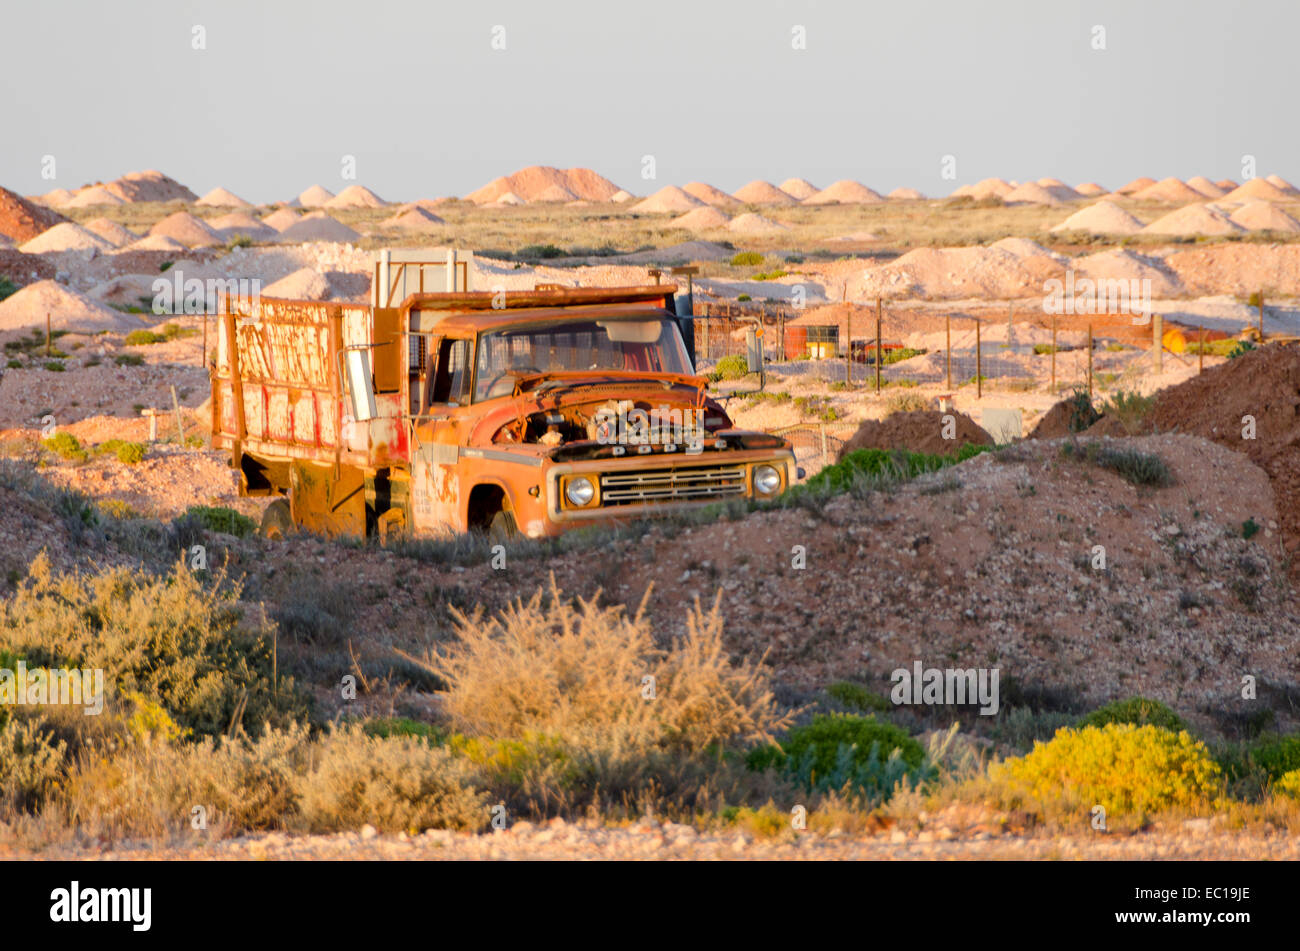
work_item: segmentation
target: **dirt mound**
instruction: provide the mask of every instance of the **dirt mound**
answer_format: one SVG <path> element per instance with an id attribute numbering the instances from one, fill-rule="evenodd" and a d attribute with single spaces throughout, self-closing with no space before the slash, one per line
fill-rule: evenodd
<path id="1" fill-rule="evenodd" d="M 138 318 L 105 306 L 52 280 L 44 280 L 25 287 L 0 303 L 0 332 L 20 331 L 32 328 L 45 329 L 48 314 L 51 329 L 82 333 L 96 333 L 104 331 L 123 332 L 141 328 L 145 324 Z"/>
<path id="2" fill-rule="evenodd" d="M 676 218 L 670 223 L 674 226 L 693 231 L 705 231 L 726 228 L 731 220 L 728 215 L 714 207 L 703 207 L 694 209 Z"/>
<path id="3" fill-rule="evenodd" d="M 256 241 L 270 240 L 278 234 L 277 230 L 266 223 L 259 220 L 246 211 L 239 211 L 210 220 L 207 224 L 228 240 L 241 234 Z"/>
<path id="4" fill-rule="evenodd" d="M 1273 486 L 1286 549 L 1294 556 L 1300 552 L 1300 349 L 1272 344 L 1227 361 L 1158 394 L 1148 422 L 1160 431 L 1176 430 L 1198 435 L 1246 455 L 1267 473 Z M 1243 417 L 1252 416 L 1255 422 L 1255 438 L 1243 438 Z M 1300 569 L 1300 561 L 1293 561 L 1293 573 Z"/>
<path id="5" fill-rule="evenodd" d="M 94 249 L 101 252 L 113 249 L 116 245 L 97 234 L 71 222 L 63 222 L 44 232 L 35 238 L 20 245 L 19 250 L 31 254 L 53 253 Z"/>
<path id="6" fill-rule="evenodd" d="M 61 207 L 73 198 L 76 193 L 64 188 L 57 188 L 40 196 L 35 200 L 46 207 L 55 208 Z"/>
<path id="7" fill-rule="evenodd" d="M 108 241 L 116 247 L 123 247 L 138 240 L 139 236 L 115 221 L 101 217 L 84 223 L 84 228 L 89 231 Z"/>
<path id="8" fill-rule="evenodd" d="M 251 208 L 253 205 L 223 187 L 216 187 L 195 202 L 195 205 L 226 208 Z"/>
<path id="9" fill-rule="evenodd" d="M 753 180 L 732 194 L 734 198 L 743 203 L 779 205 L 795 204 L 797 199 L 768 182 L 761 180 Z"/>
<path id="10" fill-rule="evenodd" d="M 172 238 L 165 235 L 150 234 L 124 247 L 122 251 L 186 251 L 186 246 Z"/>
<path id="11" fill-rule="evenodd" d="M 1060 204 L 1061 200 L 1051 191 L 1036 182 L 1029 182 L 1020 185 L 1003 195 L 1002 200 L 1008 204 L 1018 203 L 1051 205 Z"/>
<path id="12" fill-rule="evenodd" d="M 1075 187 L 1075 191 L 1081 196 L 1088 197 L 1093 197 L 1108 194 L 1108 191 L 1102 186 L 1094 182 L 1086 182 Z"/>
<path id="13" fill-rule="evenodd" d="M 840 180 L 804 200 L 805 204 L 813 205 L 838 203 L 843 204 L 866 204 L 879 202 L 884 200 L 877 192 L 855 181 L 849 180 Z"/>
<path id="14" fill-rule="evenodd" d="M 633 199 L 635 196 L 623 189 L 620 189 L 611 196 L 610 195 L 609 201 L 616 203 L 622 203 Z"/>
<path id="15" fill-rule="evenodd" d="M 323 207 L 333 209 L 366 208 L 374 208 L 385 207 L 388 203 L 382 199 L 369 189 L 361 185 L 351 185 L 335 196 L 324 203 Z"/>
<path id="16" fill-rule="evenodd" d="M 583 200 L 577 198 L 576 194 L 567 188 L 557 184 L 547 186 L 539 191 L 531 198 L 529 202 L 542 203 L 569 203 Z"/>
<path id="17" fill-rule="evenodd" d="M 1265 180 L 1293 197 L 1300 196 L 1300 189 L 1296 189 L 1290 182 L 1277 175 L 1272 175 L 1266 176 Z"/>
<path id="18" fill-rule="evenodd" d="M 102 186 L 109 192 L 127 203 L 179 201 L 189 203 L 197 202 L 198 196 L 188 188 L 157 170 L 147 170 L 139 172 L 132 172 Z"/>
<path id="19" fill-rule="evenodd" d="M 301 243 L 322 241 L 326 242 L 347 243 L 356 241 L 361 237 L 356 231 L 323 212 L 314 212 L 301 218 L 293 224 L 280 232 L 278 239 L 280 243 Z"/>
<path id="20" fill-rule="evenodd" d="M 297 222 L 300 217 L 296 212 L 289 208 L 283 207 L 261 219 L 263 224 L 277 231 L 281 231 Z"/>
<path id="21" fill-rule="evenodd" d="M 1015 186 L 1005 180 L 995 177 L 982 180 L 968 187 L 968 191 L 964 192 L 977 200 L 989 198 L 1003 198 L 1010 193 L 1015 190 Z"/>
<path id="22" fill-rule="evenodd" d="M 1063 437 L 1081 431 L 1073 427 L 1084 422 L 1076 419 L 1078 411 L 1077 405 L 1071 400 L 1062 400 L 1051 407 L 1038 422 L 1026 438 L 1034 440 L 1045 440 Z"/>
<path id="23" fill-rule="evenodd" d="M 912 188 L 901 187 L 895 189 L 888 193 L 887 198 L 893 200 L 923 200 L 926 196 L 917 190 Z"/>
<path id="24" fill-rule="evenodd" d="M 393 228 L 428 233 L 439 232 L 445 224 L 445 220 L 422 207 L 414 207 L 402 213 L 394 216 L 381 223 L 383 227 Z"/>
<path id="25" fill-rule="evenodd" d="M 676 186 L 668 185 L 631 207 L 632 212 L 652 213 L 675 212 L 684 212 L 704 206 L 704 202 Z"/>
<path id="26" fill-rule="evenodd" d="M 1194 204 L 1185 206 L 1154 221 L 1142 229 L 1142 233 L 1170 235 L 1222 235 L 1242 232 L 1242 228 L 1236 224 L 1221 212 L 1201 204 Z"/>
<path id="27" fill-rule="evenodd" d="M 1060 180 L 1055 178 L 1040 178 L 1037 184 L 1062 201 L 1071 201 L 1081 199 L 1083 195 Z"/>
<path id="28" fill-rule="evenodd" d="M 493 202 L 491 204 L 498 206 L 517 206 L 526 204 L 525 200 L 513 192 L 506 192 Z"/>
<path id="29" fill-rule="evenodd" d="M 1176 177 L 1167 177 L 1154 184 L 1133 193 L 1132 197 L 1137 200 L 1176 203 L 1199 202 L 1205 197 Z"/>
<path id="30" fill-rule="evenodd" d="M 1223 196 L 1224 201 L 1236 201 L 1265 200 L 1279 202 L 1284 202 L 1290 200 L 1291 196 L 1285 191 L 1266 179 L 1260 178 L 1256 178 L 1244 183 Z"/>
<path id="31" fill-rule="evenodd" d="M 1165 257 L 1165 264 L 1193 294 L 1228 294 L 1247 295 L 1264 288 L 1285 296 L 1300 296 L 1300 245 L 1292 244 L 1271 245 L 1254 243 L 1247 244 L 1227 243 L 1218 245 L 1173 253 Z"/>
<path id="32" fill-rule="evenodd" d="M 862 299 L 919 297 L 933 299 L 963 299 L 973 297 L 1012 298 L 1041 294 L 1044 280 L 1063 275 L 1062 264 L 1050 255 L 1022 255 L 1024 249 L 1018 246 L 1015 252 L 1004 247 L 972 247 L 955 248 L 917 248 L 886 264 L 864 270 L 855 291 L 851 281 L 851 295 Z"/>
<path id="33" fill-rule="evenodd" d="M 743 213 L 732 219 L 726 226 L 729 231 L 747 234 L 767 234 L 780 232 L 788 230 L 786 226 L 756 213 Z"/>
<path id="34" fill-rule="evenodd" d="M 81 190 L 61 206 L 68 209 L 108 206 L 119 206 L 127 203 L 124 199 L 109 190 L 104 186 L 91 186 Z"/>
<path id="35" fill-rule="evenodd" d="M 1114 193 L 1122 195 L 1132 195 L 1144 189 L 1156 184 L 1155 180 L 1144 176 L 1136 179 L 1116 189 Z"/>
<path id="36" fill-rule="evenodd" d="M 184 211 L 178 211 L 158 222 L 148 233 L 152 236 L 161 236 L 170 238 L 190 248 L 214 246 L 223 243 L 221 235 L 203 221 Z"/>
<path id="37" fill-rule="evenodd" d="M 1215 185 L 1224 191 L 1225 194 L 1230 192 L 1238 187 L 1238 183 L 1230 179 L 1215 180 Z"/>
<path id="38" fill-rule="evenodd" d="M 731 207 L 738 204 L 735 198 L 720 189 L 708 184 L 700 182 L 691 182 L 682 186 L 682 190 L 688 194 L 709 205 L 717 207 Z"/>
<path id="39" fill-rule="evenodd" d="M 1225 194 L 1225 190 L 1204 176 L 1195 176 L 1187 180 L 1186 185 L 1201 195 L 1207 198 L 1213 199 L 1221 197 Z"/>
<path id="40" fill-rule="evenodd" d="M 0 278 L 4 278 L 20 288 L 41 280 L 54 279 L 57 269 L 53 263 L 37 256 L 25 254 L 15 249 L 0 248 Z"/>
<path id="41" fill-rule="evenodd" d="M 55 225 L 68 221 L 65 217 L 50 209 L 28 200 L 0 186 L 0 234 L 17 243 L 29 241 Z"/>
<path id="42" fill-rule="evenodd" d="M 294 300 L 324 300 L 330 296 L 331 290 L 329 283 L 325 276 L 311 268 L 302 268 L 262 289 L 262 296 L 267 297 Z"/>
<path id="43" fill-rule="evenodd" d="M 1300 232 L 1300 222 L 1269 201 L 1257 200 L 1244 205 L 1229 217 L 1232 222 L 1249 231 L 1263 230 L 1281 232 Z"/>
<path id="44" fill-rule="evenodd" d="M 800 201 L 816 194 L 820 190 L 805 179 L 799 178 L 789 178 L 781 183 L 778 187 L 781 191 Z"/>
<path id="45" fill-rule="evenodd" d="M 1053 232 L 1082 231 L 1094 234 L 1131 234 L 1140 231 L 1143 226 L 1141 221 L 1111 201 L 1103 200 L 1080 210 L 1049 230 Z"/>
<path id="46" fill-rule="evenodd" d="M 953 413 L 956 423 L 955 438 L 944 439 L 945 414 L 938 411 L 913 411 L 893 414 L 884 419 L 865 421 L 841 449 L 837 461 L 853 450 L 867 448 L 891 450 L 900 449 L 935 455 L 954 455 L 964 444 L 993 445 L 993 438 L 970 417 L 962 413 Z"/>
<path id="47" fill-rule="evenodd" d="M 1158 298 L 1177 296 L 1185 291 L 1179 278 L 1162 259 L 1138 254 L 1128 249 L 1111 249 L 1074 260 L 1076 275 L 1094 280 L 1151 281 L 1151 294 Z"/>
<path id="48" fill-rule="evenodd" d="M 590 169 L 584 168 L 559 169 L 547 166 L 529 166 L 510 175 L 498 178 L 465 196 L 467 200 L 480 204 L 496 202 L 509 191 L 526 201 L 543 200 L 537 197 L 553 186 L 569 192 L 572 197 L 601 202 L 610 200 L 619 190 L 618 186 Z"/>
<path id="49" fill-rule="evenodd" d="M 334 193 L 315 183 L 298 195 L 295 201 L 299 207 L 308 208 L 320 208 L 335 197 Z"/>

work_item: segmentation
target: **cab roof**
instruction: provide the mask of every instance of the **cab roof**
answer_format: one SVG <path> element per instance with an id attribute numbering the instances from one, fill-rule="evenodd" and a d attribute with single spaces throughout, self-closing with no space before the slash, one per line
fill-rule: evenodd
<path id="1" fill-rule="evenodd" d="M 439 332 L 472 334 L 497 330 L 503 327 L 570 320 L 620 319 L 646 315 L 649 310 L 673 313 L 672 299 L 677 289 L 675 285 L 662 284 L 630 287 L 600 288 L 571 288 L 504 292 L 504 308 L 499 291 L 414 294 L 405 300 L 401 308 L 404 313 L 434 312 Z"/>

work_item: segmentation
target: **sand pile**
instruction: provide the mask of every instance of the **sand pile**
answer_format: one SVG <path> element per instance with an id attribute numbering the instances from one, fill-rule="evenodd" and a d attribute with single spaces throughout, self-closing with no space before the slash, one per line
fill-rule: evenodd
<path id="1" fill-rule="evenodd" d="M 1102 186 L 1094 182 L 1086 182 L 1076 186 L 1075 190 L 1080 196 L 1087 197 L 1093 197 L 1108 194 L 1107 190 Z"/>
<path id="2" fill-rule="evenodd" d="M 97 252 L 112 250 L 117 246 L 95 233 L 70 221 L 55 226 L 33 239 L 20 245 L 19 250 L 29 254 L 55 253 L 69 251 L 93 250 Z"/>
<path id="3" fill-rule="evenodd" d="M 581 201 L 574 192 L 558 184 L 553 184 L 547 186 L 535 194 L 530 202 L 543 203 L 572 203 L 576 201 Z"/>
<path id="4" fill-rule="evenodd" d="M 1115 194 L 1126 195 L 1132 195 L 1144 189 L 1156 184 L 1155 180 L 1144 176 L 1136 179 L 1122 186 L 1115 190 Z"/>
<path id="5" fill-rule="evenodd" d="M 789 178 L 781 183 L 778 187 L 781 191 L 800 201 L 815 195 L 819 189 L 803 178 Z"/>
<path id="6" fill-rule="evenodd" d="M 1174 253 L 1167 256 L 1164 263 L 1178 277 L 1189 293 L 1203 295 L 1230 294 L 1244 296 L 1264 288 L 1270 289 L 1270 296 L 1300 296 L 1300 244 L 1224 243 Z"/>
<path id="7" fill-rule="evenodd" d="M 1233 190 L 1238 187 L 1238 183 L 1230 179 L 1215 180 L 1215 185 L 1224 191 L 1225 194 Z"/>
<path id="8" fill-rule="evenodd" d="M 439 232 L 445 224 L 445 220 L 424 208 L 417 206 L 384 221 L 381 226 L 409 231 L 428 233 Z"/>
<path id="9" fill-rule="evenodd" d="M 698 232 L 727 228 L 731 220 L 728 215 L 714 207 L 703 207 L 694 209 L 672 220 L 671 224 L 676 227 Z"/>
<path id="10" fill-rule="evenodd" d="M 1094 234 L 1133 234 L 1141 230 L 1143 226 L 1141 221 L 1111 201 L 1103 200 L 1084 208 L 1070 216 L 1049 230 L 1053 232 L 1082 231 Z"/>
<path id="11" fill-rule="evenodd" d="M 731 195 L 711 185 L 700 182 L 691 182 L 681 187 L 683 191 L 705 203 L 717 207 L 731 207 L 739 204 Z"/>
<path id="12" fill-rule="evenodd" d="M 923 200 L 926 196 L 917 190 L 912 188 L 901 187 L 895 189 L 888 193 L 887 198 L 893 200 Z"/>
<path id="13" fill-rule="evenodd" d="M 259 220 L 247 211 L 238 211 L 211 220 L 206 223 L 224 238 L 228 240 L 238 235 L 243 235 L 255 241 L 265 241 L 274 238 L 278 233 L 275 228 Z"/>
<path id="14" fill-rule="evenodd" d="M 201 206 L 227 208 L 248 208 L 253 207 L 251 204 L 223 187 L 216 187 L 197 200 L 195 204 Z"/>
<path id="15" fill-rule="evenodd" d="M 446 197 L 440 197 L 433 199 L 420 199 L 400 205 L 397 210 L 396 214 L 403 214 L 413 209 L 421 209 L 436 215 L 439 208 L 452 202 L 454 199 Z"/>
<path id="16" fill-rule="evenodd" d="M 159 234 L 150 234 L 122 248 L 123 251 L 156 251 L 171 252 L 188 250 L 185 245 L 168 236 Z"/>
<path id="17" fill-rule="evenodd" d="M 841 180 L 836 182 L 812 196 L 804 200 L 805 204 L 814 205 L 840 203 L 840 204 L 865 204 L 879 202 L 884 200 L 877 192 L 855 181 L 849 180 Z"/>
<path id="18" fill-rule="evenodd" d="M 1233 223 L 1249 231 L 1300 232 L 1300 222 L 1272 203 L 1267 201 L 1257 200 L 1244 205 L 1233 213 L 1229 218 Z"/>
<path id="19" fill-rule="evenodd" d="M 185 186 L 156 170 L 129 173 L 103 186 L 109 192 L 127 203 L 179 201 L 189 203 L 197 202 L 198 196 Z"/>
<path id="20" fill-rule="evenodd" d="M 1255 178 L 1239 186 L 1223 196 L 1224 202 L 1235 201 L 1265 200 L 1279 202 L 1284 202 L 1290 200 L 1291 196 L 1285 191 L 1266 179 L 1260 178 Z"/>
<path id="21" fill-rule="evenodd" d="M 955 439 L 943 439 L 944 414 L 937 411 L 915 411 L 903 413 L 895 413 L 882 420 L 865 421 L 849 440 L 844 443 L 836 460 L 857 449 L 869 448 L 890 450 L 901 449 L 928 454 L 953 455 L 965 444 L 992 445 L 993 438 L 964 413 L 954 413 L 956 428 Z"/>
<path id="22" fill-rule="evenodd" d="M 331 209 L 372 208 L 385 207 L 388 203 L 377 196 L 374 192 L 362 185 L 351 185 L 335 196 L 324 203 L 323 207 Z"/>
<path id="23" fill-rule="evenodd" d="M 623 203 L 627 201 L 632 200 L 635 196 L 623 189 L 620 189 L 611 196 L 610 195 L 609 201 L 616 203 Z"/>
<path id="24" fill-rule="evenodd" d="M 1014 190 L 1014 186 L 1001 178 L 987 178 L 972 185 L 963 186 L 952 193 L 953 196 L 968 195 L 976 200 L 980 200 L 994 197 L 1003 198 Z"/>
<path id="25" fill-rule="evenodd" d="M 124 332 L 144 326 L 143 320 L 105 306 L 52 280 L 44 280 L 26 287 L 0 303 L 0 331 L 10 331 L 34 328 L 45 329 L 48 314 L 51 329 L 82 333 L 96 333 L 104 331 Z"/>
<path id="26" fill-rule="evenodd" d="M 770 183 L 762 180 L 754 180 L 737 190 L 733 195 L 736 200 L 743 203 L 781 205 L 787 205 L 796 203 L 796 199 Z"/>
<path id="27" fill-rule="evenodd" d="M 65 188 L 58 188 L 32 199 L 47 207 L 54 208 L 60 207 L 73 198 L 75 193 Z"/>
<path id="28" fill-rule="evenodd" d="M 298 195 L 294 202 L 300 207 L 307 208 L 320 208 L 335 197 L 334 193 L 315 183 Z"/>
<path id="29" fill-rule="evenodd" d="M 1170 235 L 1219 235 L 1239 233 L 1242 229 L 1221 212 L 1204 205 L 1195 204 L 1185 206 L 1154 221 L 1142 229 L 1143 233 Z"/>
<path id="30" fill-rule="evenodd" d="M 1022 203 L 1027 204 L 1056 205 L 1062 202 L 1054 193 L 1036 182 L 1027 182 L 1018 186 L 1001 196 L 1003 201 L 1008 204 Z"/>
<path id="31" fill-rule="evenodd" d="M 731 220 L 726 226 L 729 231 L 751 235 L 776 233 L 788 230 L 786 226 L 756 213 L 743 213 Z"/>
<path id="32" fill-rule="evenodd" d="M 1225 190 L 1204 176 L 1194 176 L 1186 181 L 1187 186 L 1206 198 L 1214 199 L 1221 197 L 1225 194 Z"/>
<path id="33" fill-rule="evenodd" d="M 495 202 L 508 192 L 512 192 L 525 201 L 539 200 L 538 196 L 553 186 L 571 193 L 571 197 L 600 202 L 609 201 L 620 189 L 613 183 L 588 168 L 574 168 L 563 170 L 546 166 L 530 166 L 507 176 L 498 178 L 464 197 L 468 200 L 480 205 Z"/>
<path id="34" fill-rule="evenodd" d="M 1179 278 L 1161 258 L 1142 255 L 1127 249 L 1110 249 L 1094 254 L 1074 259 L 1073 266 L 1077 279 L 1137 281 L 1150 280 L 1152 296 L 1160 298 L 1178 296 L 1185 291 Z"/>
<path id="35" fill-rule="evenodd" d="M 1081 199 L 1083 195 L 1060 180 L 1053 178 L 1042 178 L 1036 183 L 1045 189 L 1055 197 L 1062 201 L 1071 201 Z"/>
<path id="36" fill-rule="evenodd" d="M 331 290 L 328 280 L 314 268 L 304 267 L 263 288 L 261 294 L 266 297 L 294 300 L 324 300 L 330 296 Z"/>
<path id="37" fill-rule="evenodd" d="M 988 246 L 992 249 L 997 249 L 1009 253 L 1022 260 L 1038 257 L 1045 257 L 1059 261 L 1066 260 L 1064 256 L 1053 251 L 1030 239 L 1018 237 L 1006 237 Z"/>
<path id="38" fill-rule="evenodd" d="M 297 222 L 300 216 L 290 208 L 283 207 L 261 219 L 262 223 L 278 232 L 283 230 Z"/>
<path id="39" fill-rule="evenodd" d="M 127 203 L 124 199 L 108 190 L 105 186 L 99 185 L 88 187 L 81 190 L 61 206 L 67 208 L 80 208 L 123 205 Z"/>
<path id="40" fill-rule="evenodd" d="M 68 219 L 52 210 L 30 201 L 0 186 L 0 234 L 12 241 L 20 243 L 30 240 L 52 227 Z"/>
<path id="41" fill-rule="evenodd" d="M 280 232 L 277 240 L 282 243 L 328 242 L 349 243 L 357 241 L 360 237 L 357 232 L 323 212 L 314 212 L 301 218 L 297 222 Z"/>
<path id="42" fill-rule="evenodd" d="M 106 240 L 115 247 L 120 248 L 137 241 L 140 236 L 120 224 L 107 218 L 99 217 L 85 223 L 83 227 L 87 230 Z"/>
<path id="43" fill-rule="evenodd" d="M 1266 176 L 1265 180 L 1292 197 L 1296 197 L 1300 196 L 1300 189 L 1296 189 L 1291 183 L 1277 175 Z"/>
<path id="44" fill-rule="evenodd" d="M 632 207 L 631 211 L 646 213 L 683 212 L 704 206 L 704 202 L 676 186 L 670 185 L 661 189 Z"/>
<path id="45" fill-rule="evenodd" d="M 1274 491 L 1285 547 L 1291 555 L 1293 573 L 1300 567 L 1294 556 L 1300 552 L 1300 349 L 1272 344 L 1209 369 L 1179 385 L 1160 391 L 1148 421 L 1159 431 L 1174 430 L 1199 435 L 1238 452 L 1243 452 L 1267 473 Z M 1242 439 L 1242 418 L 1248 414 L 1256 420 L 1256 438 Z"/>
<path id="46" fill-rule="evenodd" d="M 504 193 L 492 203 L 493 205 L 504 206 L 516 206 L 526 204 L 525 200 L 513 192 L 508 191 Z"/>
<path id="47" fill-rule="evenodd" d="M 1176 203 L 1200 202 L 1205 197 L 1176 177 L 1167 177 L 1152 185 L 1133 193 L 1131 197 L 1137 200 Z"/>
<path id="48" fill-rule="evenodd" d="M 1062 265 L 1049 255 L 1020 256 L 1004 248 L 975 246 L 956 248 L 917 248 L 886 264 L 867 268 L 861 279 L 853 296 L 870 300 L 878 296 L 896 300 L 908 297 L 920 297 L 932 299 L 961 299 L 978 297 L 1013 298 L 1030 295 L 1041 296 L 1044 280 L 1063 275 Z"/>
<path id="49" fill-rule="evenodd" d="M 222 236 L 203 221 L 184 211 L 178 211 L 160 221 L 150 230 L 149 234 L 168 237 L 190 248 L 215 246 L 223 243 Z"/>

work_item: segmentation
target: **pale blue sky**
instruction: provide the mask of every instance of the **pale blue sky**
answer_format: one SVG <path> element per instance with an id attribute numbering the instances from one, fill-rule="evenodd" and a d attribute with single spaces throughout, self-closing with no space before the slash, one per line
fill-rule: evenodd
<path id="1" fill-rule="evenodd" d="M 338 192 L 344 154 L 357 157 L 357 179 L 392 201 L 461 193 L 527 164 L 592 167 L 636 194 L 699 179 L 731 191 L 753 178 L 858 179 L 882 192 L 904 185 L 935 195 L 984 177 L 1096 180 L 1111 188 L 1139 175 L 1241 179 L 1243 154 L 1255 155 L 1260 173 L 1300 179 L 1300 132 L 1289 97 L 1300 87 L 1295 49 L 1300 6 L 1282 3 L 1139 0 L 863 3 L 846 0 L 727 0 L 626 4 L 556 0 L 463 2 L 208 0 L 44 0 L 5 5 L 5 58 L 0 64 L 0 185 L 34 194 L 153 167 L 202 192 L 221 184 L 255 202 L 290 198 L 314 181 Z M 58 180 L 41 180 L 41 160 L 55 155 Z M 956 181 L 940 178 L 943 155 L 956 156 Z M 641 180 L 641 159 L 655 155 L 657 180 Z M 794 25 L 806 27 L 807 50 L 790 48 Z M 1090 48 L 1095 24 L 1106 27 L 1106 51 Z M 206 50 L 190 47 L 195 23 L 206 28 Z M 495 25 L 505 26 L 506 50 L 490 48 Z"/>

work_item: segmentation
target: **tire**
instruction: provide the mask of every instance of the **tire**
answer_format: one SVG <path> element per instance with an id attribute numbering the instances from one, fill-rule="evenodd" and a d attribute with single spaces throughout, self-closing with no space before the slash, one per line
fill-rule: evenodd
<path id="1" fill-rule="evenodd" d="M 287 499 L 282 498 L 272 501 L 265 511 L 261 522 L 260 533 L 263 537 L 271 539 L 280 539 L 293 532 L 295 528 L 291 513 L 290 505 Z"/>
<path id="2" fill-rule="evenodd" d="M 489 523 L 486 533 L 489 541 L 493 544 L 504 544 L 514 540 L 518 535 L 518 529 L 512 512 L 501 510 L 496 513 Z"/>

